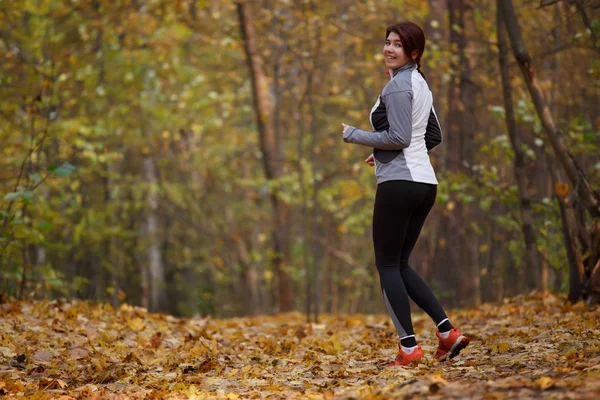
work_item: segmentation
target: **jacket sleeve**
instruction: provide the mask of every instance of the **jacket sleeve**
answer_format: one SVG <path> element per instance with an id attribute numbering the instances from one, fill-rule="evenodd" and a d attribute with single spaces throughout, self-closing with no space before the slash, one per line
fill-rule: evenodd
<path id="1" fill-rule="evenodd" d="M 397 91 L 381 97 L 386 107 L 386 112 L 389 124 L 389 130 L 370 132 L 353 127 L 349 127 L 343 137 L 345 142 L 363 145 L 382 150 L 401 150 L 409 146 L 412 138 L 412 91 Z"/>
<path id="2" fill-rule="evenodd" d="M 441 126 L 438 119 L 433 106 L 432 106 L 429 117 L 427 127 L 426 126 L 425 138 L 426 146 L 428 151 L 432 149 L 438 145 L 442 142 L 442 131 Z"/>

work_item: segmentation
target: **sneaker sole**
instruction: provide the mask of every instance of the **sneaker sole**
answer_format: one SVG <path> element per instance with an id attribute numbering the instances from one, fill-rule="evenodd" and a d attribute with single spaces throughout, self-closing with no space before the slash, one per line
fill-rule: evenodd
<path id="1" fill-rule="evenodd" d="M 445 361 L 448 357 L 451 359 L 455 357 L 470 343 L 470 339 L 466 337 L 461 335 L 457 339 L 454 343 L 449 351 L 438 359 L 439 362 Z"/>
<path id="2" fill-rule="evenodd" d="M 394 362 L 386 364 L 385 366 L 388 367 L 395 367 L 410 366 L 417 365 L 425 363 L 427 363 L 426 359 L 424 355 L 422 355 L 422 356 L 418 358 L 413 360 L 406 364 L 394 364 Z"/>

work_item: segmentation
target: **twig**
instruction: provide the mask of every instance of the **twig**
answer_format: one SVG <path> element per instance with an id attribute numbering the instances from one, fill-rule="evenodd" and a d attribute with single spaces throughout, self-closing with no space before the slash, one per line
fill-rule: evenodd
<path id="1" fill-rule="evenodd" d="M 320 242 L 329 252 L 341 260 L 351 265 L 362 269 L 366 269 L 366 267 L 358 262 L 349 254 L 333 247 L 323 238 L 320 237 L 315 239 Z"/>

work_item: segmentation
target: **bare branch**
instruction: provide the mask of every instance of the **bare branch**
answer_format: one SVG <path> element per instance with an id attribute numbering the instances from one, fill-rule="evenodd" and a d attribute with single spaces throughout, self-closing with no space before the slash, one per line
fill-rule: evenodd
<path id="1" fill-rule="evenodd" d="M 588 30 L 592 40 L 592 44 L 596 52 L 600 55 L 600 48 L 597 44 L 597 38 L 594 32 L 594 30 L 588 17 L 585 11 L 585 9 L 581 0 L 571 0 L 572 3 L 575 4 L 577 10 L 580 15 L 582 20 L 584 24 Z"/>
<path id="2" fill-rule="evenodd" d="M 540 5 L 536 8 L 539 9 L 540 9 L 557 3 L 563 0 L 541 0 L 540 3 Z"/>
<path id="3" fill-rule="evenodd" d="M 319 237 L 320 238 L 316 238 L 324 247 L 328 251 L 337 258 L 345 262 L 349 265 L 363 269 L 367 269 L 364 265 L 358 262 L 349 254 L 333 247 L 323 238 Z"/>

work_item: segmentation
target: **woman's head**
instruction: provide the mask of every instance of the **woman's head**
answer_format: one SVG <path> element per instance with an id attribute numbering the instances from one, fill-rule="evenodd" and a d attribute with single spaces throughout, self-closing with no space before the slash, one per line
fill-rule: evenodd
<path id="1" fill-rule="evenodd" d="M 420 61 L 424 51 L 425 41 L 425 37 L 421 28 L 417 25 L 409 21 L 405 21 L 388 27 L 386 31 L 386 42 L 383 51 L 387 67 L 394 70 L 403 66 L 408 62 L 413 61 L 420 67 Z"/>

